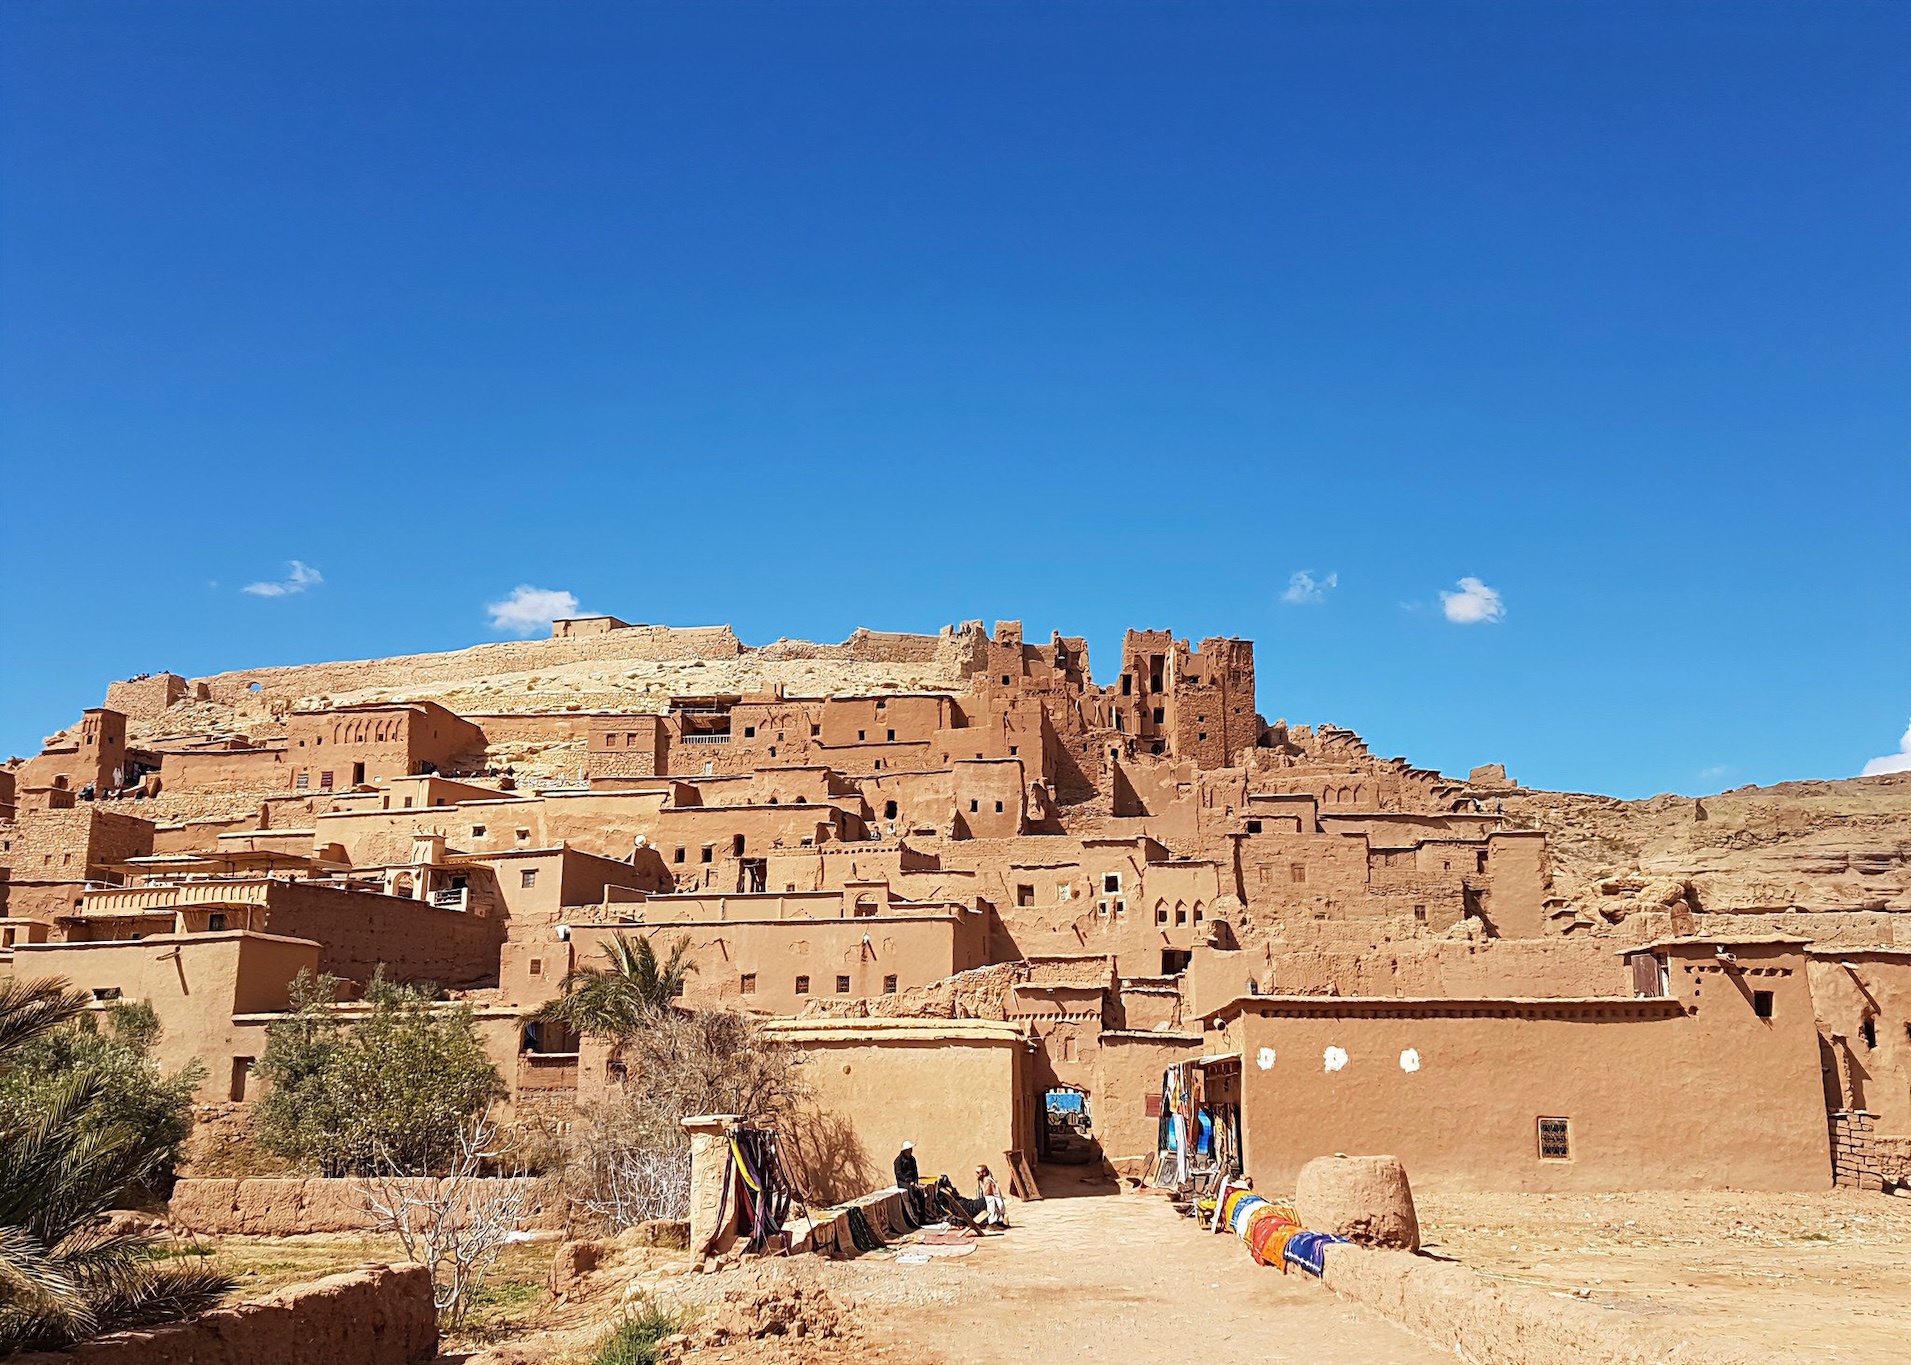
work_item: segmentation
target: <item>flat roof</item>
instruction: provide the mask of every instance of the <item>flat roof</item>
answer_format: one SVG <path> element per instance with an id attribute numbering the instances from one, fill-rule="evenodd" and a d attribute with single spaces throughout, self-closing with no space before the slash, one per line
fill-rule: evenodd
<path id="1" fill-rule="evenodd" d="M 1622 1009 L 1676 1018 L 1687 1013 L 1680 1001 L 1671 997 L 1641 996 L 1550 997 L 1394 997 L 1386 996 L 1262 995 L 1238 997 L 1215 1009 L 1203 1012 L 1204 1019 L 1227 1020 L 1253 1009 L 1257 1012 L 1277 1011 L 1297 1015 L 1378 1014 L 1394 1012 L 1405 1014 L 1470 1013 L 1497 1011 L 1513 1014 L 1590 1014 Z"/>
<path id="2" fill-rule="evenodd" d="M 1616 955 L 1624 956 L 1643 951 L 1676 946 L 1695 946 L 1714 945 L 1723 947 L 1740 946 L 1753 946 L 1806 945 L 1815 941 L 1808 937 L 1779 934 L 1749 935 L 1719 935 L 1692 934 L 1663 938 L 1631 947 L 1613 950 Z"/>
<path id="3" fill-rule="evenodd" d="M 846 1018 L 827 1016 L 807 1016 L 765 1022 L 765 1031 L 784 1041 L 799 1042 L 875 1043 L 928 1041 L 1018 1045 L 1028 1042 L 1027 1030 L 1007 1021 L 904 1018 Z"/>

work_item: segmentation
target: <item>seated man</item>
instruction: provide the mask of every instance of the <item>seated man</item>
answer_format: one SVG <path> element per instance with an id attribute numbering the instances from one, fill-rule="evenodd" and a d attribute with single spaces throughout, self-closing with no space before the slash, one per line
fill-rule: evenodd
<path id="1" fill-rule="evenodd" d="M 913 1141 L 904 1141 L 893 1165 L 893 1171 L 896 1185 L 903 1193 L 915 1222 L 927 1222 L 927 1202 L 920 1187 L 919 1169 L 915 1158 Z"/>

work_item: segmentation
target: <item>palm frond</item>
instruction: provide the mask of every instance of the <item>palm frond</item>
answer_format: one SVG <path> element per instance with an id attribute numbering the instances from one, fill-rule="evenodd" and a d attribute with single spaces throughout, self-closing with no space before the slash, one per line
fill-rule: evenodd
<path id="1" fill-rule="evenodd" d="M 77 1018 L 86 1011 L 90 1003 L 88 995 L 71 988 L 67 979 L 58 977 L 24 980 L 16 977 L 0 980 L 0 1058 L 25 1043 Z"/>

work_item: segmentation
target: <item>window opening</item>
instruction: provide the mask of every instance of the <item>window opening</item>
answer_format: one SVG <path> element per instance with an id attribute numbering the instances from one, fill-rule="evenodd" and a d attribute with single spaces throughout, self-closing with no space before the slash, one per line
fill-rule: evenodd
<path id="1" fill-rule="evenodd" d="M 1571 1156 L 1570 1131 L 1570 1120 L 1563 1117 L 1542 1117 L 1537 1120 L 1538 1144 L 1538 1154 L 1541 1160 L 1569 1160 Z"/>

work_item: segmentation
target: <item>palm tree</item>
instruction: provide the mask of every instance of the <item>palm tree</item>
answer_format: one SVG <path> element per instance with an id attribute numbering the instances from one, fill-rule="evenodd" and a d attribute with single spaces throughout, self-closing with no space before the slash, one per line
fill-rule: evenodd
<path id="1" fill-rule="evenodd" d="M 168 1141 L 100 1110 L 104 1088 L 101 1076 L 82 1071 L 70 1077 L 39 1113 L 0 1123 L 0 1356 L 15 1350 L 54 1350 L 103 1333 L 173 1321 L 213 1306 L 234 1288 L 233 1280 L 205 1265 L 165 1259 L 151 1234 L 109 1231 L 99 1217 L 129 1189 L 154 1175 L 171 1154 Z M 6 1068 L 24 1044 L 78 1018 L 89 999 L 58 978 L 26 982 L 15 979 L 0 983 L 0 1071 Z"/>
<path id="2" fill-rule="evenodd" d="M 578 1032 L 624 1042 L 641 1032 L 672 1007 L 672 1002 L 682 994 L 687 976 L 698 968 L 690 959 L 691 947 L 689 937 L 680 938 L 672 947 L 668 957 L 660 961 L 649 938 L 632 939 L 619 933 L 600 945 L 608 968 L 580 967 L 568 973 L 561 983 L 562 995 L 541 1007 L 532 1017 L 539 1022 L 561 1022 Z"/>

